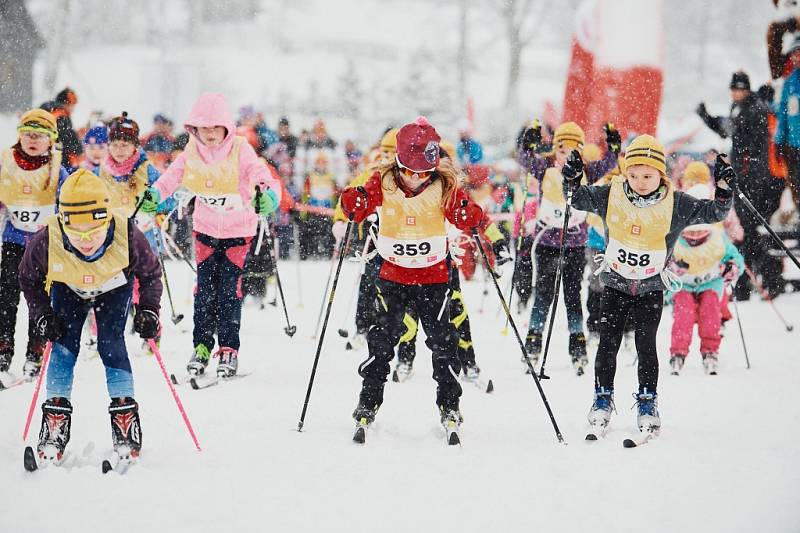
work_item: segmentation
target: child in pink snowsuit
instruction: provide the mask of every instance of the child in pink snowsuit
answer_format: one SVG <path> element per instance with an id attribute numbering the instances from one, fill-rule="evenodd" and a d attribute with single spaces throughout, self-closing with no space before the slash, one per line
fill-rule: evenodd
<path id="1" fill-rule="evenodd" d="M 252 238 L 256 235 L 259 219 L 273 212 L 279 203 L 281 187 L 244 137 L 235 136 L 235 126 L 224 97 L 221 93 L 203 93 L 194 105 L 184 125 L 191 136 L 186 148 L 153 185 L 149 191 L 153 198 L 142 206 L 142 211 L 172 195 L 181 185 L 195 196 L 193 223 L 197 272 L 194 307 L 193 353 L 187 367 L 190 374 L 202 374 L 209 362 L 216 332 L 219 345 L 217 375 L 221 377 L 232 377 L 237 371 L 242 297 L 241 284 L 245 260 Z M 256 196 L 257 186 L 263 192 Z"/>
<path id="2" fill-rule="evenodd" d="M 670 363 L 673 375 L 679 375 L 689 350 L 694 326 L 697 322 L 704 368 L 707 374 L 716 376 L 720 341 L 721 317 L 725 288 L 736 281 L 744 268 L 743 257 L 728 237 L 722 225 L 703 224 L 686 227 L 677 242 L 674 250 L 672 270 L 681 277 L 682 289 L 671 295 L 673 306 L 673 319 Z M 708 199 L 711 195 L 711 189 L 705 185 L 695 185 L 686 193 L 701 199 Z"/>

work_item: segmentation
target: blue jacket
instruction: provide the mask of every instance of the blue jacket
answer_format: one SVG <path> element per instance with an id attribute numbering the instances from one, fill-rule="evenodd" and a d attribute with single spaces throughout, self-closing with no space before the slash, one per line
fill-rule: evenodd
<path id="1" fill-rule="evenodd" d="M 688 283 L 684 278 L 683 282 L 682 291 L 686 291 L 694 293 L 701 293 L 710 290 L 714 290 L 720 298 L 722 298 L 724 289 L 724 281 L 720 272 L 720 275 L 707 281 L 697 284 Z M 723 240 L 725 244 L 725 251 L 724 255 L 720 261 L 720 265 L 724 265 L 729 261 L 733 260 L 737 266 L 740 277 L 744 270 L 744 260 L 742 255 L 726 234 L 723 233 Z M 682 236 L 677 240 L 684 245 L 688 245 Z M 675 292 L 671 292 L 667 294 L 670 301 Z"/>
<path id="2" fill-rule="evenodd" d="M 481 144 L 477 141 L 471 138 L 467 138 L 458 142 L 456 147 L 458 160 L 464 165 L 468 165 L 480 163 L 483 159 L 483 149 Z"/>
<path id="3" fill-rule="evenodd" d="M 777 121 L 777 126 L 775 138 L 776 145 L 787 144 L 795 148 L 800 148 L 800 69 L 794 69 L 783 85 L 781 96 L 776 115 Z"/>

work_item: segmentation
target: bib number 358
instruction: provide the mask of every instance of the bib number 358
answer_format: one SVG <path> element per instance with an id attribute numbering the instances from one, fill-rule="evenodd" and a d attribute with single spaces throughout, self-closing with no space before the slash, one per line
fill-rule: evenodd
<path id="1" fill-rule="evenodd" d="M 646 266 L 650 265 L 650 254 L 646 253 L 638 254 L 640 253 L 626 251 L 625 249 L 620 248 L 618 251 L 618 255 L 617 260 L 621 263 L 631 266 Z"/>
<path id="2" fill-rule="evenodd" d="M 427 255 L 431 250 L 431 244 L 426 241 L 416 243 L 396 243 L 392 245 L 394 254 L 397 256 L 408 256 Z"/>

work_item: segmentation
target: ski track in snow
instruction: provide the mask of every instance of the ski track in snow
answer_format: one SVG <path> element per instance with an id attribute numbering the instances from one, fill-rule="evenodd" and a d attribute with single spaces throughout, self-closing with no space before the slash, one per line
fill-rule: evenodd
<path id="1" fill-rule="evenodd" d="M 285 531 L 512 531 L 787 532 L 800 530 L 800 452 L 799 332 L 787 334 L 767 304 L 756 300 L 739 304 L 753 368 L 746 371 L 736 321 L 730 321 L 720 352 L 720 376 L 704 376 L 696 339 L 681 377 L 669 376 L 668 351 L 672 307 L 666 307 L 659 333 L 661 436 L 642 448 L 625 450 L 621 441 L 635 430 L 633 353 L 620 351 L 616 384 L 616 412 L 605 440 L 585 444 L 586 415 L 592 400 L 592 372 L 578 379 L 568 365 L 566 320 L 560 307 L 547 367 L 551 380 L 542 383 L 568 446 L 558 444 L 531 377 L 524 374 L 514 334 L 500 335 L 505 322 L 492 286 L 481 314 L 481 274 L 464 285 L 479 365 L 497 389 L 491 396 L 465 384 L 461 403 L 463 447 L 448 448 L 438 421 L 429 352 L 420 339 L 414 377 L 404 384 L 387 383 L 385 401 L 364 447 L 352 444 L 352 413 L 361 383 L 355 369 L 366 353 L 347 351 L 339 334 L 358 264 L 345 263 L 302 434 L 296 431 L 316 346 L 312 337 L 329 263 L 280 263 L 290 314 L 299 331 L 289 339 L 280 307 L 260 311 L 251 304 L 244 307 L 240 371 L 253 373 L 248 378 L 197 392 L 181 386 L 179 392 L 204 450 L 196 453 L 154 357 L 140 355 L 140 340 L 128 336 L 143 427 L 143 457 L 125 476 L 100 474 L 100 462 L 112 450 L 104 375 L 100 359 L 79 360 L 76 368 L 72 438 L 68 450 L 78 455 L 93 441 L 94 451 L 69 469 L 48 468 L 29 475 L 22 468 L 23 446 L 21 436 L 33 384 L 0 393 L 0 480 L 0 501 L 5 502 L 1 532 L 102 531 L 128 532 Z M 166 332 L 161 347 L 168 370 L 180 375 L 191 350 L 191 271 L 173 260 L 167 264 L 177 308 L 187 317 L 178 327 L 169 322 L 166 294 L 163 301 Z M 790 321 L 800 320 L 800 294 L 784 295 L 775 302 Z M 28 442 L 36 443 L 41 414 L 37 405 Z M 24 341 L 19 340 L 12 371 L 22 370 Z M 298 302 L 298 282 L 302 275 L 302 302 Z M 516 317 L 523 333 L 528 319 Z"/>

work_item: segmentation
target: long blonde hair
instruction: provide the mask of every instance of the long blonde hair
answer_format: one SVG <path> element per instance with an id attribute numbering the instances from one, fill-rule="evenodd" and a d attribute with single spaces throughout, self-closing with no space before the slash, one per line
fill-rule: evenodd
<path id="1" fill-rule="evenodd" d="M 463 174 L 459 171 L 448 157 L 442 157 L 433 174 L 442 181 L 442 206 L 445 211 L 449 211 L 455 207 L 456 196 L 455 192 L 462 182 Z M 391 175 L 395 179 L 400 179 L 400 168 L 395 159 L 378 166 L 376 170 L 380 175 L 383 184 L 387 175 Z"/>

